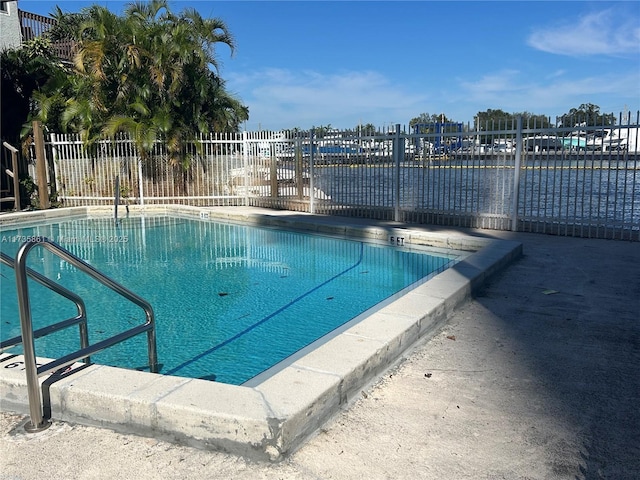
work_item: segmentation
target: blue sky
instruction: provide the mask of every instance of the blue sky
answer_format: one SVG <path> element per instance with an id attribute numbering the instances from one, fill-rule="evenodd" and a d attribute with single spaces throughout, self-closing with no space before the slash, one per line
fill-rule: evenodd
<path id="1" fill-rule="evenodd" d="M 604 2 L 420 1 L 279 1 L 170 1 L 171 10 L 179 13 L 184 7 L 195 7 L 203 16 L 222 18 L 235 38 L 237 47 L 233 57 L 226 46 L 219 46 L 218 57 L 228 90 L 238 96 L 251 110 L 247 130 L 295 128 L 330 125 L 336 128 L 352 128 L 362 122 L 382 127 L 395 123 L 406 124 L 421 113 L 440 114 L 459 122 L 471 122 L 479 110 L 500 109 L 510 113 L 526 111 L 554 118 L 586 102 L 598 105 L 603 113 L 620 113 L 626 108 L 634 112 L 640 108 L 640 1 Z M 128 1 L 41 1 L 19 0 L 19 9 L 47 15 L 57 3 L 63 11 L 74 12 L 97 2 L 120 14 Z"/>

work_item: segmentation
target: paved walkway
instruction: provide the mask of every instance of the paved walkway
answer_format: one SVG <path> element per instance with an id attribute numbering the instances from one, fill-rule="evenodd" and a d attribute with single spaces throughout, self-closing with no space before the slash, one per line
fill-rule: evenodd
<path id="1" fill-rule="evenodd" d="M 524 243 L 525 256 L 497 277 L 472 301 L 459 310 L 435 337 L 420 344 L 395 367 L 286 460 L 278 464 L 250 463 L 242 458 L 94 428 L 56 422 L 49 430 L 29 436 L 15 426 L 25 418 L 7 413 L 0 414 L 0 479 L 215 479 L 533 479 L 640 479 L 640 243 L 565 238 L 542 235 L 483 232 L 474 233 L 514 239 Z"/>

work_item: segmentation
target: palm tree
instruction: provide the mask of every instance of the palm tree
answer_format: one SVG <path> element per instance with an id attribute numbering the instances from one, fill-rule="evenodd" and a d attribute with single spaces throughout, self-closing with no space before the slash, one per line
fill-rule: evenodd
<path id="1" fill-rule="evenodd" d="M 59 25 L 73 32 L 78 48 L 74 63 L 76 69 L 71 96 L 67 101 L 64 119 L 78 131 L 84 132 L 83 139 L 88 142 L 96 140 L 95 132 L 111 137 L 125 131 L 134 141 L 144 162 L 152 154 L 156 140 L 165 140 L 167 147 L 166 160 L 178 173 L 187 171 L 197 155 L 185 155 L 186 145 L 196 141 L 200 134 L 216 130 L 221 131 L 238 130 L 240 124 L 248 118 L 248 109 L 225 90 L 223 80 L 219 77 L 215 46 L 222 43 L 234 51 L 235 43 L 224 22 L 219 19 L 206 19 L 193 9 L 186 9 L 179 16 L 171 13 L 166 0 L 132 3 L 120 17 L 99 6 L 93 6 L 79 14 L 80 18 L 59 20 Z"/>

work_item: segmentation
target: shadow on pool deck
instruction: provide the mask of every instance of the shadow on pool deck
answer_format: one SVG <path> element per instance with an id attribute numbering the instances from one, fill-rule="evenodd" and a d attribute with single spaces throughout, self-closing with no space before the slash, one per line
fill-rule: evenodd
<path id="1" fill-rule="evenodd" d="M 487 332 L 495 328 L 497 349 L 503 352 L 504 393 L 513 391 L 512 398 L 520 401 L 522 410 L 514 407 L 513 412 L 521 414 L 528 428 L 521 430 L 521 441 L 530 447 L 543 448 L 546 452 L 541 477 L 590 479 L 601 478 L 637 478 L 640 473 L 640 415 L 635 405 L 640 404 L 640 322 L 640 245 L 635 243 L 563 238 L 545 236 L 502 234 L 498 236 L 522 239 L 525 246 L 525 256 L 477 295 L 473 306 L 488 312 L 487 318 L 492 320 Z M 508 395 L 501 395 L 503 411 L 510 415 L 513 407 Z M 508 380 L 510 371 L 514 377 L 513 384 Z"/>
<path id="2" fill-rule="evenodd" d="M 496 277 L 471 301 L 454 313 L 435 337 L 416 346 L 399 365 L 387 373 L 287 459 L 279 464 L 255 463 L 223 453 L 209 452 L 101 429 L 55 422 L 51 429 L 29 437 L 16 427 L 19 417 L 4 412 L 1 417 L 0 468 L 3 478 L 35 479 L 50 471 L 49 478 L 232 478 L 339 479 L 418 478 L 601 479 L 634 479 L 640 477 L 640 353 L 640 244 L 634 243 L 473 230 L 471 234 L 522 241 L 525 255 Z"/>

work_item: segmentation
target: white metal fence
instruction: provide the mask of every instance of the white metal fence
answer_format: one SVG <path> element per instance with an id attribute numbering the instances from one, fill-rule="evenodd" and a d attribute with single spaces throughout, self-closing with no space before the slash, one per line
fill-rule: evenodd
<path id="1" fill-rule="evenodd" d="M 124 138 L 98 144 L 87 151 L 75 135 L 49 135 L 47 153 L 54 165 L 52 182 L 62 205 L 114 204 L 116 176 L 119 178 L 121 204 L 177 203 L 195 205 L 249 205 L 318 213 L 466 227 L 527 231 L 576 236 L 640 240 L 640 157 L 638 125 L 640 117 L 637 113 L 635 121 L 621 120 L 614 126 L 541 127 L 513 121 L 506 125 L 431 124 L 408 131 L 397 126 L 391 131 L 363 132 L 330 132 L 318 137 L 312 132 L 246 132 L 235 134 L 213 134 L 203 137 L 185 153 L 183 166 L 169 166 L 164 145 L 158 144 L 148 159 L 142 160 L 131 141 Z"/>

